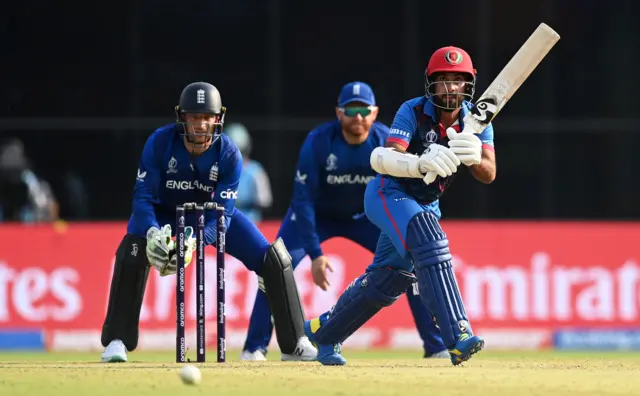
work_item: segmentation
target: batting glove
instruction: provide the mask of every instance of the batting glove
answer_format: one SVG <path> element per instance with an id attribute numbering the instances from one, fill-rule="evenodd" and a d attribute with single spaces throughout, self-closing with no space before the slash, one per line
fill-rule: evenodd
<path id="1" fill-rule="evenodd" d="M 418 163 L 420 172 L 426 176 L 422 179 L 427 185 L 433 183 L 438 176 L 443 177 L 447 177 L 457 172 L 457 168 L 460 164 L 460 161 L 456 155 L 447 147 L 437 144 L 431 144 L 420 158 Z"/>
<path id="2" fill-rule="evenodd" d="M 447 135 L 449 139 L 448 144 L 451 150 L 465 166 L 470 166 L 475 165 L 480 163 L 482 158 L 482 142 L 475 133 L 462 131 L 458 134 L 454 128 L 447 128 Z"/>

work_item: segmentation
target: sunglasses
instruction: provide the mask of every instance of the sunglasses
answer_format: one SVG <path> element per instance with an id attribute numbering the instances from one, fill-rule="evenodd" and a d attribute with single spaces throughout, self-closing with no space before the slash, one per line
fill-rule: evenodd
<path id="1" fill-rule="evenodd" d="M 369 106 L 367 107 L 352 107 L 342 108 L 339 110 L 343 112 L 345 116 L 350 117 L 356 117 L 359 113 L 363 118 L 369 116 L 375 108 L 374 106 Z"/>

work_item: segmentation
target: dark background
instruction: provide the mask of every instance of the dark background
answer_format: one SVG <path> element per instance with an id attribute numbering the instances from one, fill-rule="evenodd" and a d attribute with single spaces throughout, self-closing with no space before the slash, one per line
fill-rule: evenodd
<path id="1" fill-rule="evenodd" d="M 183 87 L 194 80 L 209 81 L 219 88 L 228 111 L 227 123 L 242 122 L 249 128 L 254 140 L 253 157 L 265 165 L 273 185 L 275 202 L 267 217 L 280 219 L 288 206 L 297 154 L 306 133 L 318 123 L 333 117 L 336 98 L 342 85 L 353 80 L 367 81 L 374 88 L 381 111 L 380 120 L 389 124 L 402 101 L 423 94 L 423 71 L 433 50 L 446 45 L 463 46 L 470 54 L 479 73 L 476 99 L 541 21 L 547 23 L 561 35 L 561 40 L 494 121 L 498 177 L 490 187 L 476 182 L 469 176 L 458 177 L 442 202 L 444 218 L 640 219 L 640 189 L 637 176 L 640 120 L 635 102 L 639 85 L 640 33 L 632 1 L 558 0 L 517 1 L 509 0 L 483 0 L 448 2 L 409 0 L 371 2 L 279 0 L 183 1 L 148 0 L 76 3 L 28 0 L 4 5 L 0 23 L 2 54 L 0 61 L 0 136 L 22 138 L 39 174 L 49 180 L 62 202 L 62 218 L 74 218 L 64 198 L 63 180 L 71 174 L 80 177 L 88 188 L 90 219 L 124 219 L 129 216 L 130 198 L 142 145 L 155 128 L 173 121 L 173 108 Z"/>

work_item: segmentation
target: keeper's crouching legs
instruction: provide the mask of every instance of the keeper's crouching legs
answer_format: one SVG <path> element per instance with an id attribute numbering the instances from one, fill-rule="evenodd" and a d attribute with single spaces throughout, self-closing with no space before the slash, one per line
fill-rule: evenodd
<path id="1" fill-rule="evenodd" d="M 102 362 L 127 362 L 127 352 L 136 349 L 138 342 L 139 320 L 145 290 L 150 268 L 145 252 L 146 248 L 146 238 L 127 234 L 121 242 L 116 252 L 114 268 L 111 283 L 107 312 L 102 329 L 101 342 L 105 349 L 101 357 Z"/>
<path id="2" fill-rule="evenodd" d="M 260 285 L 267 297 L 273 318 L 277 341 L 281 350 L 281 359 L 285 361 L 311 361 L 316 359 L 317 351 L 305 334 L 304 327 L 304 313 L 295 281 L 291 257 L 282 241 L 279 237 L 269 248 L 265 256 L 264 264 L 260 269 Z"/>

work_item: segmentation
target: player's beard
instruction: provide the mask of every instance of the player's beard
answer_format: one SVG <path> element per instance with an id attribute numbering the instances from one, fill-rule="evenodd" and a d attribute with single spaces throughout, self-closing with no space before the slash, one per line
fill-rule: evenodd
<path id="1" fill-rule="evenodd" d="M 360 137 L 367 134 L 369 132 L 369 128 L 364 122 L 358 123 L 359 122 L 354 122 L 344 126 L 343 127 L 344 132 L 350 136 L 351 136 L 355 138 Z"/>
<path id="2" fill-rule="evenodd" d="M 434 99 L 440 110 L 447 112 L 451 112 L 460 108 L 464 99 L 464 94 L 438 94 L 434 95 Z"/>

